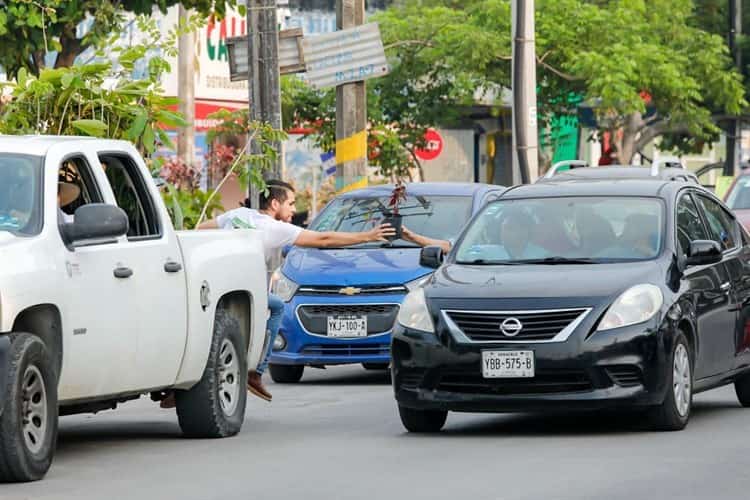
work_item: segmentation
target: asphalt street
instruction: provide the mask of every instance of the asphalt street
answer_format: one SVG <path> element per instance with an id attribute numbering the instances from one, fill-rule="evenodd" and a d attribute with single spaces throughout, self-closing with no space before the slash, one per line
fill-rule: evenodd
<path id="1" fill-rule="evenodd" d="M 750 410 L 741 409 L 730 386 L 697 396 L 692 419 L 686 431 L 671 433 L 649 432 L 637 416 L 600 413 L 568 416 L 451 414 L 442 434 L 427 436 L 406 434 L 399 421 L 387 374 L 352 367 L 308 370 L 300 385 L 268 384 L 275 397 L 272 404 L 251 397 L 243 430 L 239 437 L 222 440 L 189 440 L 182 438 L 174 411 L 162 410 L 146 399 L 125 404 L 116 411 L 62 418 L 57 456 L 47 478 L 37 483 L 0 486 L 0 499 L 137 499 L 218 499 L 460 499 L 464 500 L 569 499 L 745 499 L 750 492 Z"/>

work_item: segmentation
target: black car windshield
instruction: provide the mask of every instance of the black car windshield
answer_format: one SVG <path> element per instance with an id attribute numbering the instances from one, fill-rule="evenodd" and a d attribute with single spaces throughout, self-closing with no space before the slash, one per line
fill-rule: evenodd
<path id="1" fill-rule="evenodd" d="M 409 195 L 407 192 L 407 199 L 400 204 L 399 212 L 402 217 L 403 225 L 413 232 L 432 238 L 450 240 L 455 239 L 471 215 L 473 197 L 467 196 L 425 195 L 421 196 Z M 331 202 L 321 214 L 313 222 L 311 229 L 318 231 L 336 231 L 357 232 L 368 231 L 383 221 L 388 210 L 389 197 L 383 197 L 339 198 Z M 392 243 L 396 246 L 414 245 L 401 239 Z"/>
<path id="2" fill-rule="evenodd" d="M 41 196 L 41 157 L 26 155 L 0 153 L 0 232 L 10 232 L 15 234 L 28 236 L 38 234 L 41 229 L 41 209 L 39 200 Z"/>
<path id="3" fill-rule="evenodd" d="M 505 200 L 490 204 L 477 216 L 457 249 L 456 260 L 460 263 L 487 264 L 591 264 L 635 261 L 653 259 L 658 255 L 663 243 L 664 210 L 662 202 L 654 198 L 626 197 L 561 197 L 555 198 Z"/>
<path id="4" fill-rule="evenodd" d="M 738 178 L 735 184 L 729 193 L 726 202 L 728 207 L 733 210 L 740 209 L 750 209 L 750 175 L 743 175 Z"/>

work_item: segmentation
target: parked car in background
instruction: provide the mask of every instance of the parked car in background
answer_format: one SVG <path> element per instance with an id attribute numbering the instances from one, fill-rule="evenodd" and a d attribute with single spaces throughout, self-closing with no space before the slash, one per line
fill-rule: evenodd
<path id="1" fill-rule="evenodd" d="M 401 303 L 407 292 L 418 287 L 433 270 L 419 264 L 420 249 L 412 243 L 398 240 L 389 243 L 375 243 L 335 249 L 310 249 L 294 248 L 288 254 L 282 267 L 274 273 L 271 290 L 286 302 L 283 320 L 270 360 L 270 372 L 274 382 L 293 383 L 301 380 L 305 367 L 362 363 L 367 369 L 386 369 L 390 361 L 390 333 Z M 447 183 L 415 183 L 408 185 L 406 201 L 401 203 L 400 210 L 404 225 L 412 231 L 428 237 L 448 240 L 456 237 L 470 218 L 485 204 L 501 195 L 505 188 L 496 185 Z M 377 186 L 344 194 L 331 201 L 309 227 L 318 231 L 364 231 L 384 220 L 393 186 Z"/>
<path id="2" fill-rule="evenodd" d="M 411 432 L 434 432 L 443 427 L 448 412 L 520 412 L 557 410 L 640 409 L 648 412 L 656 429 L 681 430 L 689 420 L 693 393 L 733 383 L 741 405 L 750 408 L 750 339 L 746 326 L 750 320 L 750 237 L 726 207 L 713 194 L 691 181 L 655 179 L 612 180 L 571 180 L 514 187 L 486 207 L 472 220 L 443 265 L 434 246 L 422 250 L 422 263 L 438 269 L 429 280 L 404 299 L 392 337 L 392 380 L 402 424 Z"/>
<path id="3" fill-rule="evenodd" d="M 750 229 L 750 170 L 743 169 L 735 179 L 724 196 L 724 200 L 727 205 L 734 213 L 746 229 Z"/>

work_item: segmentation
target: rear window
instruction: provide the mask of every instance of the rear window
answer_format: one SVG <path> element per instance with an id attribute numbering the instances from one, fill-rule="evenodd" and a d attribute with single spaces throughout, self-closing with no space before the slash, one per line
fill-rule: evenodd
<path id="1" fill-rule="evenodd" d="M 0 230 L 23 236 L 37 235 L 41 230 L 42 222 L 41 184 L 41 170 L 42 158 L 37 156 L 2 153 L 0 157 Z"/>

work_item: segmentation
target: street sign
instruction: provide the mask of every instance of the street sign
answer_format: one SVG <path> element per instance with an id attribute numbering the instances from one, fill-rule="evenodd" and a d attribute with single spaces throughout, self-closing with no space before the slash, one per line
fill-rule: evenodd
<path id="1" fill-rule="evenodd" d="M 299 73 L 305 71 L 304 59 L 302 53 L 302 46 L 303 32 L 301 27 L 279 31 L 279 65 L 281 74 Z M 247 35 L 238 37 L 227 38 L 226 43 L 228 54 L 231 81 L 239 81 L 248 80 L 248 44 Z"/>
<path id="2" fill-rule="evenodd" d="M 415 155 L 420 159 L 425 161 L 434 160 L 441 154 L 444 147 L 444 142 L 442 137 L 435 129 L 428 129 L 426 132 L 424 137 L 425 141 L 425 146 L 423 150 L 419 148 L 415 150 Z"/>
<path id="3" fill-rule="evenodd" d="M 302 43 L 305 64 L 307 69 L 304 78 L 311 87 L 316 88 L 332 87 L 382 76 L 388 73 L 389 69 L 382 42 L 378 24 L 373 22 L 356 27 L 326 34 L 303 38 Z"/>

